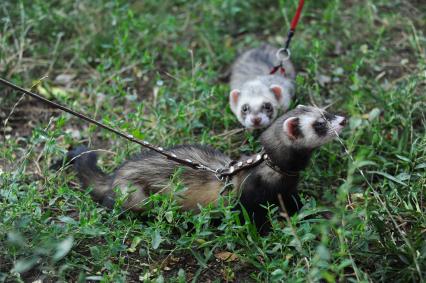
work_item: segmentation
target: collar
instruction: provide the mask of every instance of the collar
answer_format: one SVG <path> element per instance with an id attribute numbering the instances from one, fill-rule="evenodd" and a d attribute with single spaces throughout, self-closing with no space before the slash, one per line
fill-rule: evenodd
<path id="1" fill-rule="evenodd" d="M 285 175 L 291 177 L 295 177 L 299 175 L 299 172 L 296 171 L 284 170 L 275 164 L 274 163 L 270 158 L 269 155 L 266 155 L 266 157 L 264 160 L 266 165 L 276 172 L 282 175 Z"/>

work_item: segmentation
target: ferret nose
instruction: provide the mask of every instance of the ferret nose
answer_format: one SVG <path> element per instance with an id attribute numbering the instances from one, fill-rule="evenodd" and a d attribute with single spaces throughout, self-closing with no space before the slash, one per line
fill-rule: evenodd
<path id="1" fill-rule="evenodd" d="M 339 125 L 344 126 L 346 125 L 347 121 L 348 120 L 344 117 L 340 117 L 341 121 L 340 121 Z"/>
<path id="2" fill-rule="evenodd" d="M 251 120 L 254 125 L 259 125 L 261 121 L 261 118 L 259 117 L 255 117 L 251 119 Z"/>

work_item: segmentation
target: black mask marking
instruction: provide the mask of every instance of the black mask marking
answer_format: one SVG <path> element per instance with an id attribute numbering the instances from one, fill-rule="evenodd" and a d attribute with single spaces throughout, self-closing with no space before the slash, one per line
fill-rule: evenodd
<path id="1" fill-rule="evenodd" d="M 314 125 L 312 125 L 315 131 L 318 136 L 322 137 L 326 135 L 327 135 L 328 131 L 328 127 L 326 121 L 322 122 L 317 121 L 312 124 Z"/>
<path id="2" fill-rule="evenodd" d="M 266 115 L 269 119 L 272 119 L 274 112 L 274 108 L 271 103 L 267 103 L 269 102 L 263 104 L 261 109 L 260 111 Z"/>

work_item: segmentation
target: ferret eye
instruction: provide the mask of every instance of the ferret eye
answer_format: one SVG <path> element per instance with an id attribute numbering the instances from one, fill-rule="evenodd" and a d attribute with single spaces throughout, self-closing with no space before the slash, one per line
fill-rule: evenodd
<path id="1" fill-rule="evenodd" d="M 327 134 L 328 130 L 327 123 L 322 119 L 319 120 L 314 122 L 312 126 L 314 130 L 318 136 L 325 136 Z"/>
<path id="2" fill-rule="evenodd" d="M 242 113 L 246 113 L 244 114 L 248 113 L 249 109 L 249 106 L 246 104 L 245 103 L 242 107 Z"/>
<path id="3" fill-rule="evenodd" d="M 268 111 L 266 112 L 271 112 L 273 109 L 272 104 L 270 103 L 264 103 L 262 106 L 264 110 Z"/>

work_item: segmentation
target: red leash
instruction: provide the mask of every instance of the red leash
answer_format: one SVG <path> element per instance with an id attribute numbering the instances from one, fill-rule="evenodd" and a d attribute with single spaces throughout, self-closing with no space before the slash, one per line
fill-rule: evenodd
<path id="1" fill-rule="evenodd" d="M 290 51 L 289 47 L 293 36 L 300 18 L 301 13 L 304 5 L 304 0 L 299 0 L 299 3 L 295 14 L 291 22 L 290 30 L 289 30 L 286 41 L 284 45 L 284 48 L 279 49 L 277 53 L 277 56 L 281 61 L 279 65 L 275 66 L 271 69 L 270 74 L 274 74 L 275 73 L 279 70 L 281 74 L 285 75 L 285 69 L 283 66 L 282 62 L 290 58 Z M 283 56 L 282 53 L 286 53 Z"/>
<path id="2" fill-rule="evenodd" d="M 294 30 L 292 31 L 294 32 L 296 28 L 302 11 L 304 3 L 304 0 L 300 0 L 299 3 L 298 7 L 296 11 L 296 13 L 292 20 L 291 25 L 291 26 L 290 30 Z"/>

